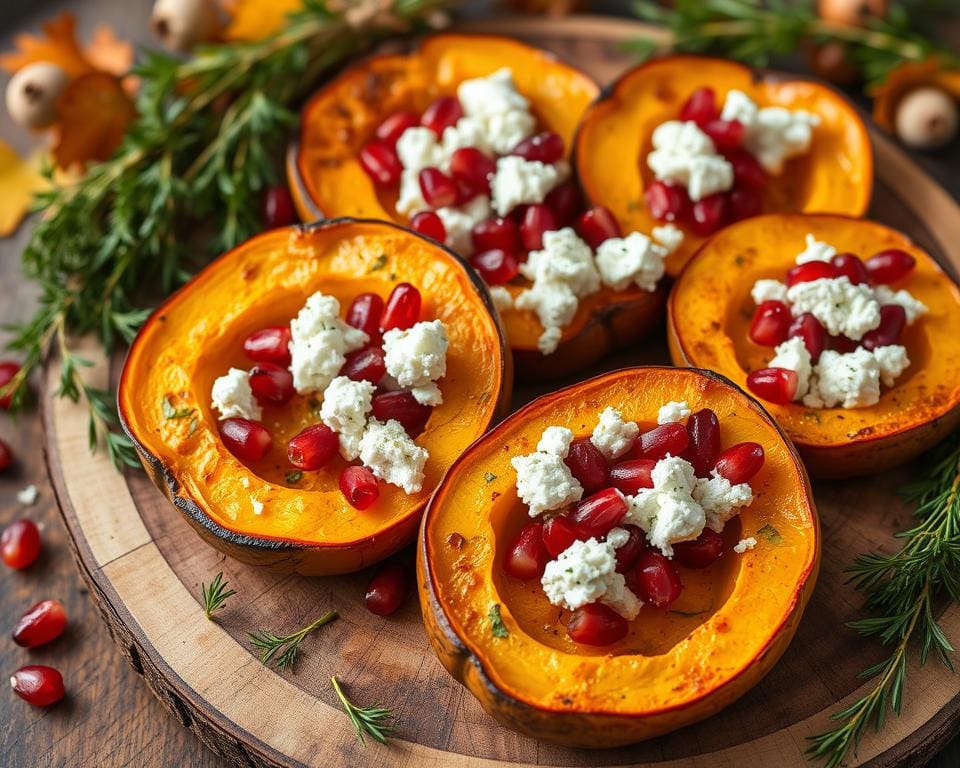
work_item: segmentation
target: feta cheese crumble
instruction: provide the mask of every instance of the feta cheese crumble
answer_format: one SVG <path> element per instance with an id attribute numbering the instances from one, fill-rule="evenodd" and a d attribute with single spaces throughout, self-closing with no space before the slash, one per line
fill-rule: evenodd
<path id="1" fill-rule="evenodd" d="M 211 393 L 212 407 L 220 412 L 220 420 L 232 418 L 241 418 L 253 421 L 259 421 L 262 417 L 262 408 L 256 400 L 249 382 L 249 376 L 248 372 L 235 368 L 230 368 L 228 373 L 217 378 L 213 383 Z"/>
<path id="2" fill-rule="evenodd" d="M 672 401 L 659 408 L 657 422 L 660 425 L 671 423 L 680 422 L 689 417 L 692 412 L 686 401 Z"/>
<path id="3" fill-rule="evenodd" d="M 290 322 L 291 340 L 289 347 L 291 358 L 290 369 L 293 375 L 295 390 L 302 394 L 324 391 L 338 374 L 345 361 L 346 354 L 364 346 L 369 340 L 367 334 L 346 324 L 339 316 L 340 306 L 336 298 L 317 292 L 310 296 L 296 317 Z"/>
<path id="4" fill-rule="evenodd" d="M 621 291 L 633 284 L 645 291 L 652 292 L 664 273 L 664 258 L 670 253 L 665 247 L 655 244 L 652 239 L 639 232 L 634 232 L 623 238 L 616 237 L 605 240 L 596 250 L 596 266 L 602 283 L 617 291 Z"/>
<path id="5" fill-rule="evenodd" d="M 843 335 L 854 340 L 860 340 L 864 334 L 880 325 L 880 304 L 875 300 L 873 288 L 865 284 L 855 285 L 845 276 L 834 278 L 824 278 L 795 284 L 787 290 L 787 300 L 794 318 L 809 312 L 817 318 L 831 336 Z"/>
<path id="6" fill-rule="evenodd" d="M 669 120 L 659 125 L 654 131 L 652 137 L 653 151 L 647 156 L 647 164 L 658 180 L 679 184 L 685 187 L 691 200 L 695 202 L 715 193 L 727 191 L 733 187 L 733 168 L 729 161 L 717 152 L 712 140 L 692 121 Z"/>
<path id="7" fill-rule="evenodd" d="M 368 423 L 359 443 L 359 455 L 362 463 L 370 469 L 377 478 L 400 487 L 408 494 L 420 492 L 424 478 L 424 466 L 428 456 L 428 452 L 409 437 L 401 424 L 392 419 L 384 423 L 372 418 Z"/>
<path id="8" fill-rule="evenodd" d="M 413 393 L 418 402 L 443 400 L 438 391 L 429 386 L 446 374 L 446 353 L 449 345 L 445 327 L 441 320 L 419 322 L 405 330 L 394 329 L 383 333 L 383 348 L 387 373 L 394 378 L 400 387 L 422 388 L 418 393 L 415 388 Z"/>
<path id="9" fill-rule="evenodd" d="M 18 503 L 24 506 L 31 506 L 35 504 L 38 498 L 39 494 L 37 487 L 31 483 L 18 491 L 16 496 Z"/>
<path id="10" fill-rule="evenodd" d="M 742 554 L 749 550 L 754 549 L 758 543 L 756 538 L 752 537 L 747 537 L 740 540 L 733 548 L 737 554 Z"/>
<path id="11" fill-rule="evenodd" d="M 581 499 L 583 495 L 583 489 L 579 481 L 575 479 L 560 455 L 538 451 L 525 456 L 516 456 L 511 459 L 511 463 L 517 474 L 516 488 L 520 500 L 529 507 L 529 515 L 534 518 L 545 512 L 560 509 Z"/>
<path id="12" fill-rule="evenodd" d="M 808 233 L 805 238 L 806 246 L 804 250 L 796 257 L 795 264 L 800 265 L 816 261 L 829 262 L 837 253 L 836 249 L 831 245 L 817 240 L 813 234 Z"/>
<path id="13" fill-rule="evenodd" d="M 785 303 L 787 302 L 787 286 L 783 283 L 774 279 L 761 279 L 756 281 L 751 291 L 751 296 L 753 300 L 758 306 L 765 301 L 779 301 Z"/>
<path id="14" fill-rule="evenodd" d="M 503 286 L 493 286 L 488 289 L 494 305 L 497 310 L 501 312 L 513 308 L 514 304 L 513 296 L 507 288 Z"/>
<path id="15" fill-rule="evenodd" d="M 632 447 L 639 433 L 639 426 L 634 422 L 625 421 L 617 410 L 608 406 L 600 414 L 598 423 L 592 432 L 591 441 L 609 462 L 620 457 Z"/>
<path id="16" fill-rule="evenodd" d="M 338 434 L 341 456 L 348 461 L 352 461 L 360 455 L 360 440 L 367 425 L 367 418 L 372 409 L 372 398 L 376 387 L 368 381 L 355 381 L 343 376 L 339 376 L 330 383 L 324 393 L 320 413 L 321 421 Z"/>
<path id="17" fill-rule="evenodd" d="M 567 457 L 571 443 L 573 442 L 574 436 L 573 432 L 567 428 L 556 426 L 550 426 L 544 431 L 540 440 L 537 445 L 536 450 L 539 452 L 551 454 L 558 456 L 562 459 Z"/>

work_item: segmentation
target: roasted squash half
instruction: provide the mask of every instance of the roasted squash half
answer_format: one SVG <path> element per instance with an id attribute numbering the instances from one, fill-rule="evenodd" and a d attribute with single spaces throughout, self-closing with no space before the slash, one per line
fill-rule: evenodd
<path id="1" fill-rule="evenodd" d="M 763 278 L 783 279 L 809 233 L 838 249 L 867 257 L 888 247 L 905 250 L 917 260 L 912 275 L 894 287 L 905 288 L 930 309 L 904 332 L 901 342 L 907 349 L 912 364 L 892 388 L 884 390 L 877 406 L 852 409 L 809 409 L 801 403 L 764 405 L 792 439 L 813 476 L 840 477 L 878 472 L 901 463 L 929 448 L 960 424 L 960 290 L 931 257 L 902 234 L 876 222 L 831 215 L 764 215 L 732 225 L 712 237 L 689 263 L 674 286 L 668 305 L 668 334 L 671 356 L 675 364 L 715 370 L 743 387 L 749 371 L 766 367 L 773 350 L 753 344 L 747 337 L 754 304 L 750 294 L 755 280 Z"/>
<path id="2" fill-rule="evenodd" d="M 423 521 L 417 557 L 422 609 L 428 636 L 443 665 L 478 698 L 484 709 L 503 723 L 533 737 L 574 747 L 612 747 L 647 739 L 707 717 L 735 700 L 763 677 L 787 647 L 814 586 L 820 555 L 819 526 L 805 470 L 789 441 L 756 401 L 716 374 L 686 369 L 652 367 L 625 369 L 597 377 L 532 401 L 479 440 L 453 465 L 431 501 Z M 743 555 L 724 556 L 708 570 L 685 573 L 685 590 L 671 611 L 644 607 L 624 641 L 597 650 L 576 644 L 567 637 L 562 621 L 564 613 L 550 604 L 538 586 L 506 577 L 501 564 L 511 541 L 529 517 L 516 492 L 510 457 L 532 451 L 545 427 L 560 424 L 587 435 L 603 407 L 614 406 L 627 419 L 651 422 L 664 402 L 686 399 L 693 408 L 711 407 L 720 419 L 724 444 L 755 440 L 765 447 L 766 465 L 752 481 L 756 499 L 725 529 L 724 537 L 755 536 L 759 544 Z M 508 635 L 497 637 L 491 632 L 490 610 L 497 604 Z"/>
<path id="3" fill-rule="evenodd" d="M 119 384 L 119 408 L 123 426 L 136 445 L 148 474 L 194 527 L 213 546 L 241 561 L 318 575 L 353 572 L 387 556 L 413 539 L 426 501 L 451 463 L 494 422 L 509 402 L 512 366 L 485 286 L 456 256 L 440 246 L 394 224 L 345 219 L 274 230 L 250 239 L 211 264 L 153 314 L 132 344 Z M 373 506 L 361 512 L 347 505 L 337 485 L 342 459 L 334 458 L 335 467 L 306 473 L 294 483 L 287 476 L 286 444 L 291 436 L 318 420 L 308 397 L 297 397 L 285 406 L 265 409 L 264 423 L 273 433 L 273 447 L 260 463 L 245 465 L 224 447 L 210 403 L 211 383 L 231 367 L 248 368 L 241 341 L 256 328 L 287 323 L 316 290 L 337 297 L 344 307 L 358 292 L 371 291 L 386 296 L 399 280 L 417 285 L 423 297 L 422 317 L 443 320 L 449 339 L 446 376 L 440 382 L 444 397 L 416 442 L 429 451 L 422 491 L 409 495 L 393 485 L 381 484 L 380 496 Z M 194 409 L 191 418 L 165 418 L 163 400 L 168 397 L 177 410 Z M 253 500 L 264 505 L 258 515 Z"/>
<path id="4" fill-rule="evenodd" d="M 585 113 L 575 140 L 575 169 L 585 194 L 592 203 L 606 206 L 616 215 L 625 230 L 649 231 L 656 224 L 644 201 L 644 190 L 655 179 L 645 161 L 652 148 L 652 132 L 664 121 L 677 119 L 682 105 L 696 88 L 711 86 L 721 103 L 732 88 L 743 91 L 761 107 L 774 106 L 811 111 L 821 117 L 809 152 L 788 161 L 781 176 L 773 177 L 764 192 L 764 212 L 824 212 L 860 216 L 866 212 L 872 192 L 873 158 L 868 132 L 857 111 L 841 94 L 823 84 L 751 69 L 733 61 L 693 56 L 669 56 L 644 63 L 622 75 Z M 675 276 L 704 240 L 686 229 L 684 243 L 667 260 L 667 273 Z"/>

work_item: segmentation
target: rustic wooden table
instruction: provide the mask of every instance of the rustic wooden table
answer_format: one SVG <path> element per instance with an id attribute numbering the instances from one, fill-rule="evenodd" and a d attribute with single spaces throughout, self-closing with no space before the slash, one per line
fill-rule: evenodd
<path id="1" fill-rule="evenodd" d="M 45 550 L 40 560 L 24 573 L 3 571 L 0 592 L 0 614 L 9 624 L 28 606 L 41 599 L 55 596 L 66 605 L 71 624 L 65 636 L 50 646 L 29 653 L 8 642 L 0 642 L 0 670 L 10 671 L 28 662 L 49 663 L 61 669 L 68 684 L 68 699 L 49 711 L 31 709 L 8 694 L 0 694 L 0 767 L 59 766 L 109 768 L 116 766 L 186 766 L 202 768 L 225 765 L 161 706 L 118 652 L 85 592 L 74 565 L 47 477 L 42 450 L 41 422 L 37 413 L 29 411 L 18 419 L 0 415 L 0 437 L 12 446 L 19 461 L 0 480 L 0 526 L 26 514 L 42 527 Z M 82 3 L 50 2 L 30 5 L 19 0 L 0 0 L 0 51 L 8 48 L 14 33 L 67 6 L 72 8 L 85 35 L 99 21 L 107 21 L 125 38 L 149 44 L 147 22 L 151 0 L 86 0 Z M 27 317 L 36 300 L 36 290 L 21 275 L 19 255 L 28 233 L 26 227 L 11 238 L 0 242 L 0 325 Z M 960 142 L 949 151 L 917 159 L 959 198 L 960 194 Z M 955 739 L 930 765 L 939 768 L 960 765 L 960 739 Z M 21 148 L 28 146 L 31 138 L 11 126 L 5 115 L 0 123 L 0 137 Z M 36 505 L 25 509 L 16 500 L 17 491 L 31 482 L 41 491 Z"/>

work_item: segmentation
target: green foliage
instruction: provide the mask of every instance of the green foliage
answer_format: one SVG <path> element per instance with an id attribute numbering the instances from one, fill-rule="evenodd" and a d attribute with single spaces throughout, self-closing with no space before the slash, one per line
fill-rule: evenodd
<path id="1" fill-rule="evenodd" d="M 293 633 L 284 636 L 280 636 L 264 629 L 248 635 L 250 643 L 261 651 L 261 662 L 268 667 L 272 660 L 278 670 L 292 669 L 303 641 L 311 634 L 321 627 L 338 618 L 337 611 L 328 611 L 313 622 Z"/>
<path id="2" fill-rule="evenodd" d="M 201 589 L 204 602 L 204 608 L 205 614 L 208 620 L 212 620 L 212 614 L 224 605 L 227 599 L 236 594 L 235 590 L 228 588 L 228 582 L 223 580 L 223 571 L 217 573 L 209 585 L 201 582 Z"/>
<path id="3" fill-rule="evenodd" d="M 353 704 L 343 691 L 338 679 L 334 676 L 330 681 L 354 727 L 357 738 L 362 746 L 365 746 L 365 734 L 369 735 L 382 744 L 386 744 L 395 727 L 395 717 L 391 709 L 377 704 L 366 707 L 359 707 Z"/>

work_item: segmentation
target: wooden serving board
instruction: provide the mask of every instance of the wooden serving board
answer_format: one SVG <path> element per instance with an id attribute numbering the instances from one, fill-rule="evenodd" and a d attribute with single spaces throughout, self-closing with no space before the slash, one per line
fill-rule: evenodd
<path id="1" fill-rule="evenodd" d="M 57 364 L 47 368 L 44 413 L 49 470 L 81 571 L 121 651 L 171 712 L 216 752 L 242 767 L 283 765 L 493 766 L 505 763 L 559 766 L 635 765 L 732 767 L 805 765 L 806 738 L 829 727 L 828 716 L 858 695 L 857 672 L 883 657 L 883 650 L 844 626 L 861 613 L 861 598 L 846 582 L 845 568 L 859 552 L 897 547 L 892 533 L 907 526 L 910 514 L 894 493 L 912 469 L 860 480 L 816 484 L 816 497 L 823 528 L 823 565 L 815 593 L 791 647 L 765 680 L 718 716 L 675 733 L 633 747 L 607 751 L 569 750 L 535 742 L 498 725 L 441 667 L 426 642 L 415 597 L 394 617 L 380 618 L 365 611 L 362 598 L 370 573 L 325 579 L 279 576 L 228 560 L 206 545 L 141 473 L 116 474 L 105 457 L 88 453 L 86 409 L 56 398 Z M 878 185 L 871 216 L 905 231 L 956 272 L 960 267 L 960 211 L 954 201 L 887 139 L 874 132 Z M 911 660 L 903 716 L 890 718 L 882 734 L 868 732 L 850 765 L 913 766 L 923 762 L 955 733 L 960 722 L 960 679 L 933 662 L 922 668 Z M 553 50 L 607 83 L 631 62 L 617 44 L 646 30 L 628 21 L 584 17 L 553 21 L 516 19 L 473 25 L 474 29 L 515 35 Z M 306 641 L 294 673 L 280 673 L 262 666 L 247 642 L 247 632 L 263 628 L 286 634 L 332 608 L 342 617 Z M 336 673 L 357 703 L 382 702 L 399 715 L 398 735 L 386 748 L 373 742 L 361 749 L 328 681 Z M 204 618 L 199 587 L 221 569 L 237 593 L 211 623 Z M 662 338 L 607 362 L 604 368 L 668 360 Z M 960 637 L 960 608 L 951 605 L 941 617 L 943 628 L 954 639 Z M 90 373 L 101 386 L 118 373 L 103 365 Z M 518 388 L 515 407 L 546 389 Z M 412 547 L 400 556 L 413 562 Z"/>

